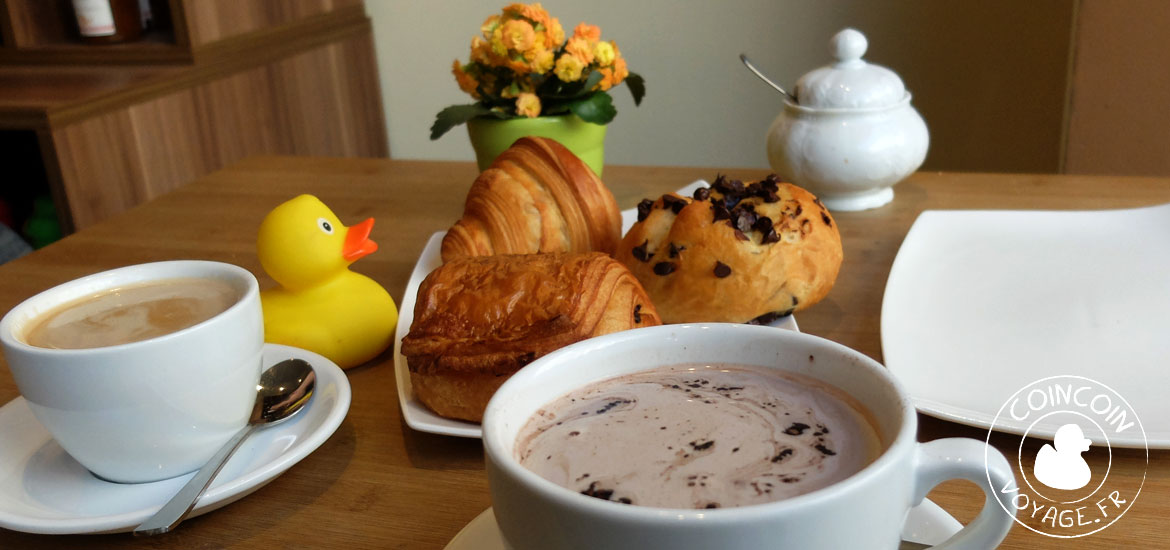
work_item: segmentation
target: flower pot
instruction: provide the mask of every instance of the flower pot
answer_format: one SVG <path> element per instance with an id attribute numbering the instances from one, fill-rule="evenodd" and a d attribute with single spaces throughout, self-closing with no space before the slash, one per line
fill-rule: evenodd
<path id="1" fill-rule="evenodd" d="M 513 144 L 517 139 L 528 136 L 536 136 L 550 138 L 559 142 L 579 157 L 600 177 L 604 162 L 604 142 L 607 126 L 586 122 L 574 114 L 558 116 L 509 119 L 505 120 L 482 118 L 470 119 L 467 124 L 469 137 L 476 154 L 480 170 L 486 170 L 497 156 Z"/>

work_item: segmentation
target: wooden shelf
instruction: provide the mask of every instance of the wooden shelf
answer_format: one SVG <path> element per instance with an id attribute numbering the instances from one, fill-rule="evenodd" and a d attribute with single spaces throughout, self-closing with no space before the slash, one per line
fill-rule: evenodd
<path id="1" fill-rule="evenodd" d="M 170 0 L 174 31 L 149 33 L 143 40 L 119 45 L 88 45 L 44 25 L 58 16 L 70 0 L 0 0 L 0 130 L 26 131 L 35 136 L 41 150 L 46 176 L 65 231 L 90 225 L 249 155 L 273 154 L 332 156 L 388 156 L 371 27 L 361 0 Z"/>

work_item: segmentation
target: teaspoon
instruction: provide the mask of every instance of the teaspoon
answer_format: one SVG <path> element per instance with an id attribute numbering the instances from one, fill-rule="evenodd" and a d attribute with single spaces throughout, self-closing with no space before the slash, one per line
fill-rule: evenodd
<path id="1" fill-rule="evenodd" d="M 150 518 L 133 531 L 134 536 L 153 535 L 169 532 L 188 516 L 197 501 L 223 466 L 246 437 L 259 427 L 277 423 L 290 418 L 303 408 L 312 395 L 315 383 L 315 373 L 308 363 L 300 359 L 287 359 L 274 365 L 262 373 L 257 389 L 257 397 L 247 424 L 222 446 L 218 452 L 201 468 L 175 496 Z"/>
<path id="2" fill-rule="evenodd" d="M 758 69 L 754 65 L 745 54 L 741 53 L 739 57 L 746 67 L 762 80 L 784 95 L 793 103 L 798 103 L 796 96 L 789 93 L 776 83 L 766 76 Z"/>

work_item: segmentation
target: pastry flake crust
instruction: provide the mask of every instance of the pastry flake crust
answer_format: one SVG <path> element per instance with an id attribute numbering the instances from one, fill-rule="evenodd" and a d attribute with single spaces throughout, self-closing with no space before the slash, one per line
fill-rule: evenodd
<path id="1" fill-rule="evenodd" d="M 638 281 L 627 268 L 604 253 L 591 252 L 469 257 L 452 260 L 432 272 L 420 285 L 410 332 L 403 340 L 401 350 L 407 361 L 413 388 L 420 401 L 442 416 L 478 422 L 494 390 L 524 365 L 552 351 L 587 338 L 628 329 L 661 324 L 658 313 Z"/>

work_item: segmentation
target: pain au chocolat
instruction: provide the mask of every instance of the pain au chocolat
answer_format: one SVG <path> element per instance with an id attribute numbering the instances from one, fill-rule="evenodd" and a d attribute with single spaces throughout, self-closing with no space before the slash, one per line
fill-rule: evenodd
<path id="1" fill-rule="evenodd" d="M 552 252 L 581 252 L 598 251 L 612 254 L 621 238 L 621 218 L 614 197 L 594 172 L 572 152 L 554 140 L 537 137 L 526 137 L 518 140 L 500 155 L 474 182 L 467 196 L 463 215 L 442 240 L 441 255 L 444 263 L 458 257 Z"/>
<path id="2" fill-rule="evenodd" d="M 441 416 L 478 422 L 495 390 L 510 376 L 526 364 L 550 352 L 580 340 L 627 329 L 662 324 L 656 310 L 640 284 L 626 267 L 602 252 L 465 257 L 451 260 L 428 275 L 420 286 L 409 333 L 402 341 L 401 350 L 407 361 L 412 387 L 419 400 Z"/>
<path id="3" fill-rule="evenodd" d="M 691 198 L 672 193 L 655 200 L 646 199 L 638 205 L 638 221 L 626 234 L 615 255 L 641 282 L 666 323 L 701 322 L 751 322 L 764 323 L 814 304 L 826 296 L 835 282 L 843 257 L 840 235 L 831 214 L 810 192 L 772 176 L 749 184 L 719 176 L 709 188 L 699 188 Z"/>

